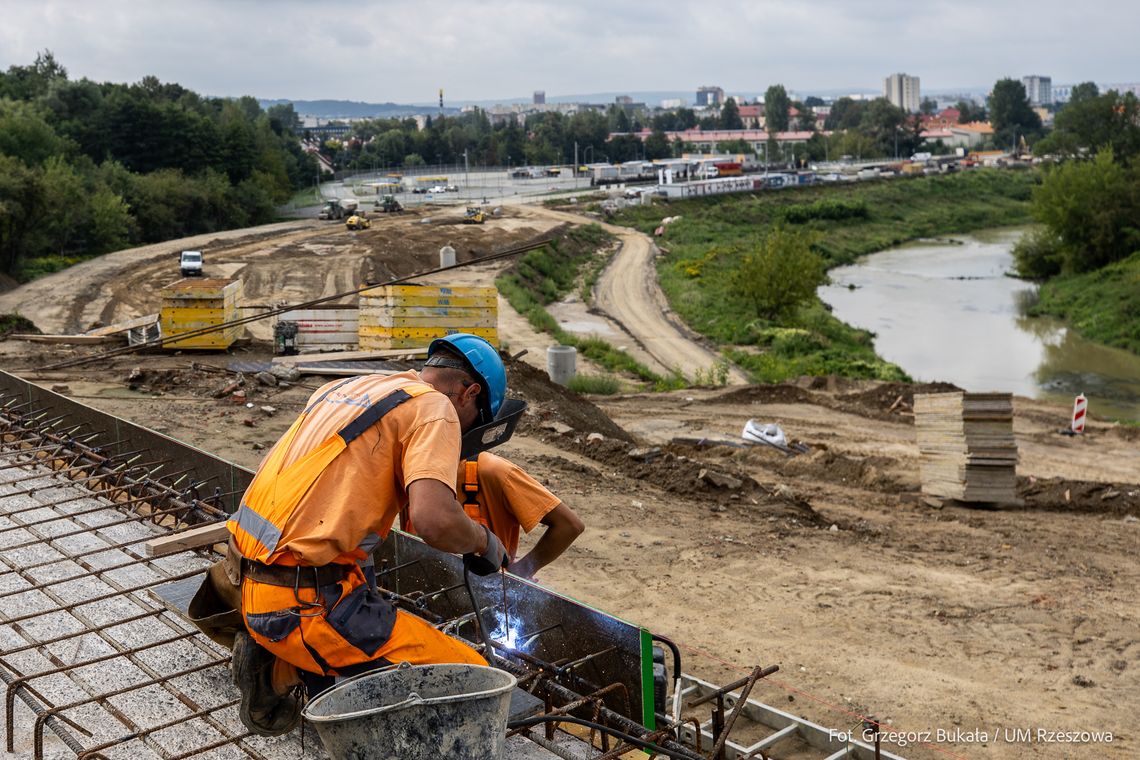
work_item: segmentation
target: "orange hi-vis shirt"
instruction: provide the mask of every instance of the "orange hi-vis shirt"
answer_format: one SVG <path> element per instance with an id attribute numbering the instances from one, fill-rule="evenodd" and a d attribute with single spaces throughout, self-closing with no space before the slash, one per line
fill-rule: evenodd
<path id="1" fill-rule="evenodd" d="M 354 440 L 327 464 L 305 492 L 285 522 L 266 562 L 287 565 L 321 566 L 332 562 L 349 563 L 364 559 L 386 535 L 397 515 L 408 503 L 407 486 L 423 477 L 438 480 L 454 490 L 454 467 L 460 451 L 460 423 L 449 398 L 429 388 L 391 410 Z M 311 396 L 307 416 L 290 442 L 284 437 L 265 458 L 270 462 L 278 446 L 287 445 L 281 465 L 283 470 L 319 446 L 357 417 L 365 408 L 399 389 L 425 385 L 416 372 L 409 371 L 389 376 L 365 376 L 328 383 Z M 277 475 L 265 471 L 264 461 L 254 480 Z M 257 505 L 245 505 L 241 508 L 257 510 Z"/>
<path id="2" fill-rule="evenodd" d="M 518 548 L 520 529 L 528 533 L 540 523 L 543 517 L 561 503 L 559 499 L 520 467 L 505 459 L 489 452 L 482 452 L 477 459 L 478 487 L 476 499 L 480 515 L 473 514 L 470 507 L 465 506 L 468 516 L 485 525 L 498 537 L 513 560 Z M 463 491 L 465 481 L 465 462 L 460 462 L 457 479 L 458 499 L 462 503 L 469 499 Z"/>

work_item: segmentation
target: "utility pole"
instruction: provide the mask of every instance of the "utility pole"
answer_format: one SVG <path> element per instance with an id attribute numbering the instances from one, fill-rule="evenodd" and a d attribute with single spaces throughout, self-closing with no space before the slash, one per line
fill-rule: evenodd
<path id="1" fill-rule="evenodd" d="M 576 190 L 578 186 L 578 142 L 574 140 L 574 164 L 572 168 L 572 175 L 574 178 L 574 186 Z"/>
<path id="2" fill-rule="evenodd" d="M 469 176 L 468 149 L 465 148 L 464 152 L 465 174 L 465 190 L 468 197 L 470 193 Z"/>

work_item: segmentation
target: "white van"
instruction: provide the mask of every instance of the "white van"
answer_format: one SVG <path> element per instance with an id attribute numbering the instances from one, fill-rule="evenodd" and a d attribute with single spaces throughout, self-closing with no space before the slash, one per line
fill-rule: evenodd
<path id="1" fill-rule="evenodd" d="M 199 276 L 203 276 L 203 257 L 201 251 L 187 250 L 180 253 L 180 272 L 183 277 Z"/>

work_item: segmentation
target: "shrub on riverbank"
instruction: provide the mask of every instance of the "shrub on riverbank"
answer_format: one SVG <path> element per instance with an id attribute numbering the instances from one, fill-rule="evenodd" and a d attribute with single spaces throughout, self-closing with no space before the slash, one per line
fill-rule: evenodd
<path id="1" fill-rule="evenodd" d="M 1028 309 L 1028 315 L 1053 315 L 1064 319 L 1087 339 L 1140 354 L 1140 299 L 1136 298 L 1140 290 L 1140 250 L 1128 258 L 1086 274 L 1055 277 L 1041 286 L 1036 304 Z"/>
<path id="2" fill-rule="evenodd" d="M 774 320 L 760 319 L 732 286 L 748 253 L 756 250 L 771 227 L 779 223 L 814 236 L 813 249 L 829 268 L 910 240 L 1030 222 L 1028 203 L 1036 175 L 1020 171 L 979 170 L 960 174 L 791 189 L 672 202 L 667 208 L 634 206 L 621 213 L 616 221 L 651 234 L 664 215 L 679 216 L 658 240 L 664 255 L 658 262 L 659 281 L 673 309 L 694 329 L 718 343 L 733 346 L 732 359 L 750 371 L 755 380 L 773 382 L 805 374 L 830 374 L 900 380 L 906 373 L 874 354 L 873 335 L 838 321 L 815 296 L 804 308 Z"/>

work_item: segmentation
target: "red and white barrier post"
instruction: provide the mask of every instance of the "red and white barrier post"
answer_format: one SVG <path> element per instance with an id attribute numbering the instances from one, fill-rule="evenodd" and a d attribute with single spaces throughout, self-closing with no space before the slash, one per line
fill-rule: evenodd
<path id="1" fill-rule="evenodd" d="M 1081 434 L 1084 432 L 1087 407 L 1087 399 L 1083 394 L 1079 394 L 1075 399 L 1074 404 L 1071 425 L 1071 429 L 1074 434 Z"/>

